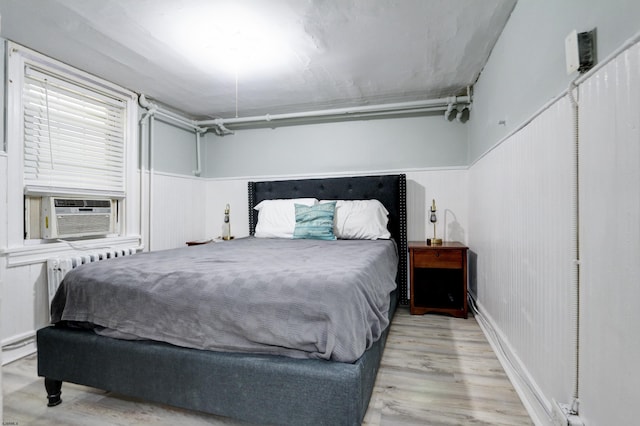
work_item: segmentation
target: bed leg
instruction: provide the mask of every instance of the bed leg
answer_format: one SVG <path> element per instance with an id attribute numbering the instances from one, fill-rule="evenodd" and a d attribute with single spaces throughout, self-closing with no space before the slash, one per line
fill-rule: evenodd
<path id="1" fill-rule="evenodd" d="M 47 393 L 48 402 L 47 406 L 50 407 L 57 406 L 62 402 L 61 397 L 61 391 L 62 381 L 45 378 L 44 380 L 45 386 Z"/>

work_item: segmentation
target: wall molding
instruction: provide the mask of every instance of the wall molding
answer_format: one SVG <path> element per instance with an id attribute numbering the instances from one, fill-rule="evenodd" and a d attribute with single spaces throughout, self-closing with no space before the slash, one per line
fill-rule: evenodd
<path id="1" fill-rule="evenodd" d="M 391 169 L 379 170 L 357 171 L 332 172 L 320 173 L 294 174 L 272 175 L 237 176 L 223 177 L 216 177 L 202 178 L 208 181 L 227 181 L 238 180 L 242 181 L 279 180 L 305 179 L 312 178 L 324 178 L 337 177 L 360 176 L 374 175 L 397 174 L 401 173 L 403 174 L 427 172 L 452 171 L 468 170 L 469 166 L 448 166 L 438 167 L 416 168 Z"/>
<path id="2" fill-rule="evenodd" d="M 482 304 L 478 303 L 475 299 L 471 298 L 472 302 L 470 305 L 474 312 L 474 316 L 484 334 L 508 377 L 515 389 L 532 420 L 536 426 L 545 426 L 551 423 L 551 419 L 550 414 L 551 406 L 511 346 L 506 338 L 500 331 L 492 317 L 487 313 Z"/>
<path id="3" fill-rule="evenodd" d="M 577 86 L 583 83 L 595 74 L 610 62 L 614 60 L 625 51 L 640 41 L 640 32 L 627 40 L 618 48 L 584 74 L 580 74 L 570 83 L 568 87 L 559 94 L 551 99 L 535 112 L 484 152 L 474 159 L 468 164 L 468 169 L 477 163 L 503 143 L 519 132 L 557 102 L 569 93 L 569 88 Z"/>

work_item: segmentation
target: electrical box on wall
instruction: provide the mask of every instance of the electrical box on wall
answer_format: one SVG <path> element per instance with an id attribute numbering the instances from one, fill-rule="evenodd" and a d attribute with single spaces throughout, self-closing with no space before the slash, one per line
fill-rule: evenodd
<path id="1" fill-rule="evenodd" d="M 592 68 L 596 64 L 595 43 L 595 29 L 590 31 L 578 33 L 575 29 L 566 37 L 565 42 L 566 67 L 568 75 L 576 71 L 583 73 Z"/>

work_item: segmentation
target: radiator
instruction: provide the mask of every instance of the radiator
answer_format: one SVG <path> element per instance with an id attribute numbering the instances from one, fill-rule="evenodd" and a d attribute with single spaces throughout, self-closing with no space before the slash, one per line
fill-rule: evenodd
<path id="1" fill-rule="evenodd" d="M 47 276 L 48 284 L 49 306 L 60 284 L 67 272 L 83 264 L 95 262 L 107 259 L 135 254 L 138 251 L 136 247 L 124 248 L 87 252 L 65 257 L 53 258 L 47 259 Z"/>

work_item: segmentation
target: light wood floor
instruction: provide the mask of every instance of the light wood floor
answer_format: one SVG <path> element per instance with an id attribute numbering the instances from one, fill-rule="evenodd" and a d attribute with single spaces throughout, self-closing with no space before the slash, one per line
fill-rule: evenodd
<path id="1" fill-rule="evenodd" d="M 410 316 L 407 308 L 400 308 L 393 322 L 364 425 L 531 425 L 532 422 L 474 318 L 470 316 L 467 320 L 434 315 Z M 239 425 L 246 424 L 219 417 L 145 402 L 78 385 L 63 383 L 63 402 L 59 407 L 48 408 L 42 379 L 36 375 L 36 359 L 33 355 L 3 367 L 4 423 L 22 426 L 53 425 L 79 425 L 86 426 L 109 425 Z"/>

